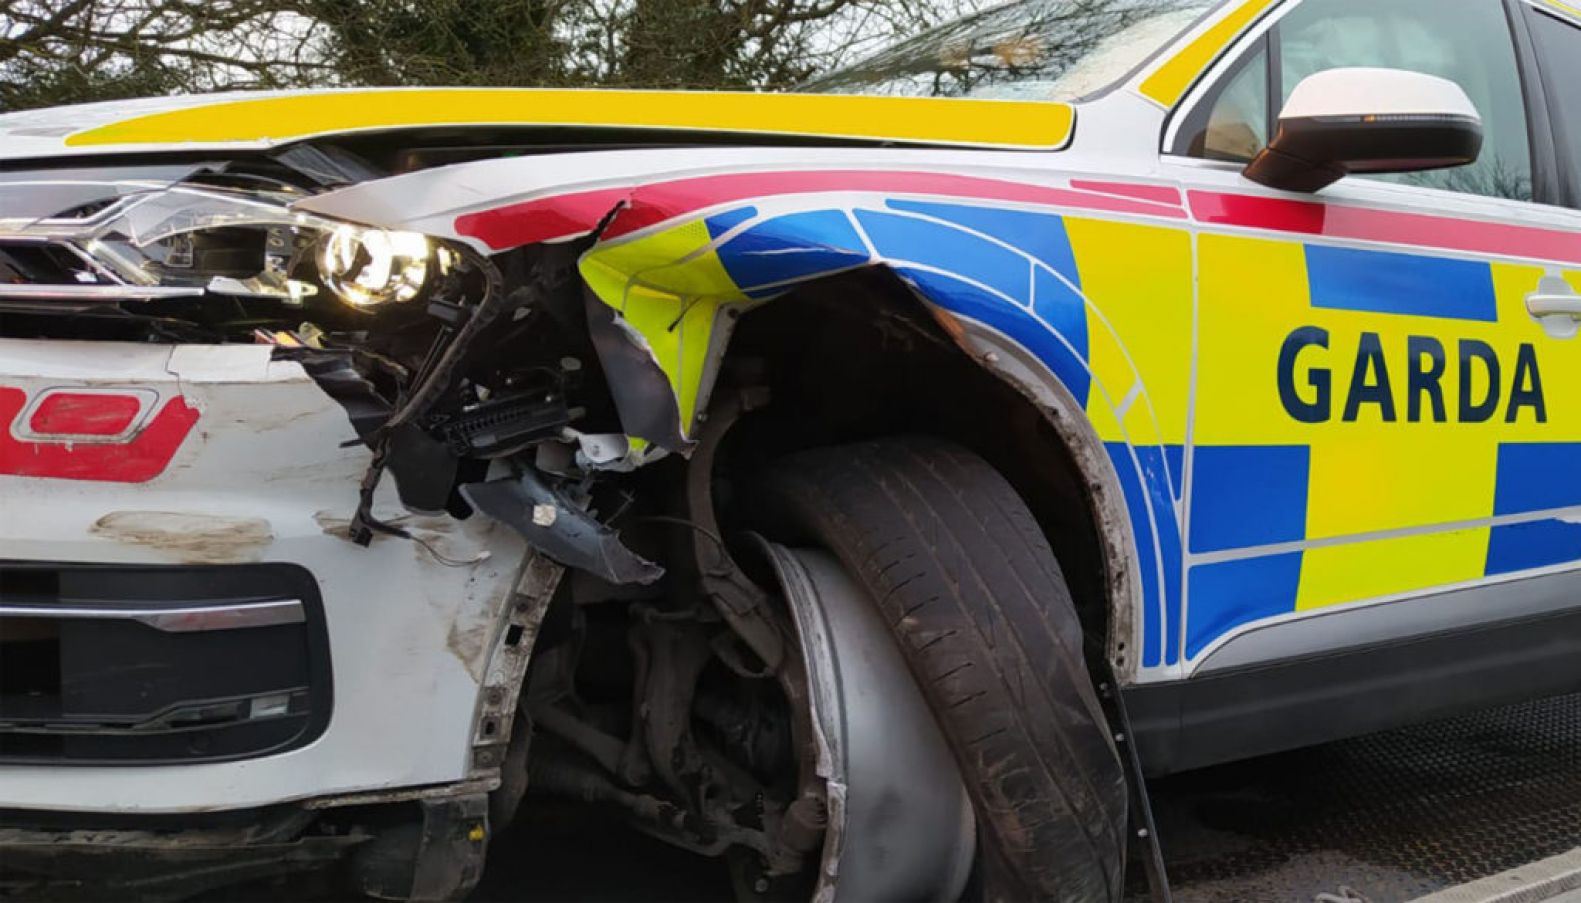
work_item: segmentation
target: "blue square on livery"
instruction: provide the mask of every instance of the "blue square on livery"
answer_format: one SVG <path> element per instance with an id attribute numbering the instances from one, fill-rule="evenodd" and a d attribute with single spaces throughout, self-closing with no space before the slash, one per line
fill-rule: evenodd
<path id="1" fill-rule="evenodd" d="M 1294 552 L 1285 554 L 1193 566 L 1188 576 L 1186 656 L 1195 657 L 1211 643 L 1242 625 L 1294 611 L 1304 553 Z"/>
<path id="2" fill-rule="evenodd" d="M 1498 456 L 1494 516 L 1505 516 L 1576 507 L 1581 507 L 1581 443 L 1511 443 L 1499 445 Z"/>
<path id="3" fill-rule="evenodd" d="M 1300 541 L 1305 538 L 1311 457 L 1309 446 L 1206 446 L 1193 449 L 1193 502 L 1190 517 L 1190 548 L 1193 553 L 1213 552 Z"/>
<path id="4" fill-rule="evenodd" d="M 1491 322 L 1497 322 L 1497 301 L 1491 266 L 1486 261 L 1472 261 L 1379 251 L 1308 245 L 1305 250 L 1312 306 L 1318 308 Z"/>
<path id="5" fill-rule="evenodd" d="M 1486 566 L 1486 574 L 1490 576 L 1513 573 L 1581 561 L 1581 524 L 1569 523 L 1557 520 L 1544 520 L 1535 522 L 1494 527 L 1490 532 Z"/>

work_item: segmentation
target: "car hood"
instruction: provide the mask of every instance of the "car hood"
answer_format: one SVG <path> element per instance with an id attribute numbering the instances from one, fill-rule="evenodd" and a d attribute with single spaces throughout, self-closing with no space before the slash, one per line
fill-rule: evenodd
<path id="1" fill-rule="evenodd" d="M 671 135 L 718 135 L 903 145 L 1045 150 L 1065 148 L 1074 132 L 1075 110 L 1067 104 L 1029 101 L 720 92 L 443 88 L 383 88 L 321 91 L 241 92 L 95 103 L 0 115 L 0 161 L 178 151 L 264 150 L 310 139 L 349 134 L 436 129 L 503 128 L 661 132 Z"/>

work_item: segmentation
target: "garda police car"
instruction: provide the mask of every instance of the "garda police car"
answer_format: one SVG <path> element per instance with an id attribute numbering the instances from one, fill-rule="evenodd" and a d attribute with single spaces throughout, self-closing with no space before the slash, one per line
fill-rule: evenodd
<path id="1" fill-rule="evenodd" d="M 955 22 L 786 95 L 447 89 L 360 89 L 162 98 L 0 116 L 0 888 L 102 885 L 178 897 L 241 878 L 330 866 L 361 893 L 437 900 L 475 883 L 490 835 L 542 795 L 600 805 L 731 870 L 742 897 L 957 898 L 1118 899 L 1138 779 L 1310 744 L 1481 705 L 1575 688 L 1581 668 L 1581 183 L 1581 8 L 1556 0 L 1022 0 Z"/>

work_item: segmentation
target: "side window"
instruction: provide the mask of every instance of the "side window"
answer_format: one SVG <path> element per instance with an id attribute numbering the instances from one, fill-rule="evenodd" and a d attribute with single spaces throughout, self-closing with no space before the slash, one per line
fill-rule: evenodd
<path id="1" fill-rule="evenodd" d="M 1544 71 L 1544 84 L 1549 96 L 1550 110 L 1556 129 L 1561 175 L 1565 182 L 1569 203 L 1573 206 L 1581 206 L 1581 29 L 1543 12 L 1536 12 L 1531 16 L 1532 31 Z"/>
<path id="2" fill-rule="evenodd" d="M 1214 101 L 1207 106 L 1207 118 L 1198 131 L 1201 140 L 1192 150 L 1193 155 L 1220 160 L 1249 162 L 1269 141 L 1269 71 L 1267 43 L 1263 42 L 1261 47 L 1240 64 L 1238 70 L 1226 79 Z"/>
<path id="3" fill-rule="evenodd" d="M 1525 109 L 1511 31 L 1501 2 L 1487 0 L 1304 0 L 1274 26 L 1250 65 L 1241 67 L 1209 103 L 1209 113 L 1199 122 L 1188 122 L 1182 133 L 1191 154 L 1218 159 L 1249 159 L 1250 154 L 1226 155 L 1210 138 L 1214 124 L 1241 119 L 1249 129 L 1263 131 L 1257 149 L 1266 141 L 1266 117 L 1273 118 L 1301 79 L 1323 70 L 1350 67 L 1378 67 L 1410 70 L 1447 78 L 1461 84 L 1484 119 L 1485 145 L 1477 164 L 1434 172 L 1371 177 L 1468 193 L 1527 200 L 1532 198 L 1531 158 Z M 1256 59 L 1264 61 L 1263 86 L 1271 79 L 1278 83 L 1264 96 L 1279 99 L 1276 107 L 1265 100 L 1255 116 L 1242 111 L 1245 96 L 1255 93 L 1255 85 L 1239 90 L 1235 82 L 1255 79 Z M 1265 65 L 1269 52 L 1277 62 L 1272 68 Z"/>

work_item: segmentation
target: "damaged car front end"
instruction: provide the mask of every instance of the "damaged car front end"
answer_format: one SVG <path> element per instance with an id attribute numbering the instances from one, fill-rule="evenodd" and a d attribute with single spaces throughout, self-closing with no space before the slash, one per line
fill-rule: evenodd
<path id="1" fill-rule="evenodd" d="M 521 160 L 491 175 L 491 162 L 397 172 L 330 141 L 256 151 L 9 162 L 0 174 L 0 840 L 0 894 L 111 888 L 149 898 L 178 898 L 239 881 L 330 868 L 352 890 L 385 898 L 454 899 L 477 882 L 489 838 L 511 820 L 528 790 L 621 811 L 638 827 L 673 844 L 727 861 L 744 894 L 855 894 L 854 898 L 958 894 L 974 858 L 972 810 L 944 742 L 875 612 L 853 613 L 838 574 L 716 514 L 717 471 L 733 425 L 773 400 L 748 361 L 722 375 L 731 327 L 755 299 L 684 265 L 685 247 L 613 241 L 643 230 L 655 211 L 631 175 L 539 208 L 522 182 L 561 178 Z M 468 196 L 488 210 L 434 229 L 423 212 Z M 572 164 L 652 169 L 645 151 L 602 151 Z M 922 781 L 943 791 L 904 803 L 903 786 Z"/>

